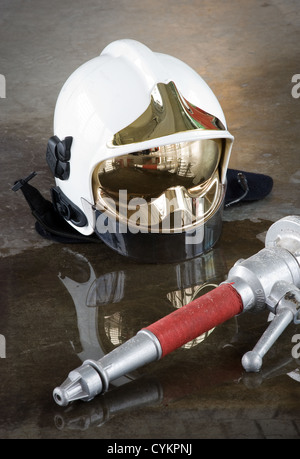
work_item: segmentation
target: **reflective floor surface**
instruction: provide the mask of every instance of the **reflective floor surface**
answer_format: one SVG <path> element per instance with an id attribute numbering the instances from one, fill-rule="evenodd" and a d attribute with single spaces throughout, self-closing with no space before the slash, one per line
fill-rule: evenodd
<path id="1" fill-rule="evenodd" d="M 6 273 L 1 279 L 2 307 L 1 332 L 6 338 L 6 358 L 0 360 L 2 379 L 0 394 L 1 415 L 0 428 L 1 436 L 7 438 L 267 438 L 298 438 L 300 433 L 299 396 L 300 373 L 299 360 L 292 357 L 293 337 L 297 332 L 297 325 L 291 324 L 264 359 L 263 369 L 257 374 L 245 373 L 241 365 L 241 355 L 252 348 L 268 324 L 268 313 L 252 314 L 246 313 L 219 326 L 206 336 L 202 336 L 165 357 L 115 381 L 108 392 L 87 403 L 78 401 L 66 407 L 60 407 L 52 400 L 52 389 L 63 382 L 68 373 L 88 358 L 98 359 L 131 337 L 139 330 L 208 291 L 223 280 L 239 252 L 247 257 L 264 247 L 257 235 L 263 235 L 270 222 L 253 223 L 244 221 L 237 223 L 225 223 L 222 242 L 206 255 L 181 264 L 161 265 L 142 265 L 126 261 L 103 246 L 97 254 L 93 245 L 78 245 L 62 246 L 57 244 L 1 259 L 1 271 Z"/>
<path id="2" fill-rule="evenodd" d="M 88 358 L 99 358 L 134 335 L 137 331 L 208 291 L 224 280 L 229 270 L 238 259 L 247 258 L 263 248 L 266 231 L 273 222 L 287 215 L 300 215 L 300 170 L 299 153 L 300 99 L 292 95 L 292 77 L 299 72 L 300 15 L 298 0 L 208 1 L 102 1 L 92 0 L 40 2 L 36 0 L 3 0 L 0 5 L 0 72 L 6 79 L 6 97 L 0 98 L 1 199 L 0 294 L 0 439 L 27 438 L 177 439 L 236 438 L 268 439 L 277 438 L 300 438 L 300 355 L 295 340 L 300 332 L 299 326 L 291 324 L 267 354 L 261 371 L 256 374 L 245 373 L 241 364 L 242 355 L 252 348 L 268 325 L 269 313 L 243 314 L 224 323 L 212 331 L 169 355 L 115 381 L 108 392 L 87 403 L 77 401 L 67 407 L 57 406 L 52 397 L 52 390 L 64 381 L 68 373 Z M 272 193 L 261 201 L 241 204 L 225 210 L 222 235 L 214 249 L 202 256 L 183 263 L 159 265 L 138 264 L 114 253 L 103 244 L 60 244 L 41 238 L 34 229 L 34 220 L 21 193 L 10 191 L 14 181 L 35 170 L 38 174 L 32 183 L 48 198 L 53 179 L 44 159 L 47 141 L 52 134 L 53 112 L 58 92 L 66 79 L 79 65 L 98 54 L 112 40 L 129 37 L 138 40 L 155 50 L 173 55 L 185 61 L 204 77 L 219 99 L 235 141 L 229 167 L 272 176 L 274 183 Z"/>

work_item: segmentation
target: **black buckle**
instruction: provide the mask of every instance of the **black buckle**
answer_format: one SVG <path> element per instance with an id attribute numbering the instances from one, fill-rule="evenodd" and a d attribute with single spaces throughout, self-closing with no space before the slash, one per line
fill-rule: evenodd
<path id="1" fill-rule="evenodd" d="M 70 149 L 74 137 L 67 137 L 62 141 L 56 136 L 52 136 L 49 140 L 47 145 L 46 158 L 48 164 L 54 176 L 62 180 L 66 180 L 69 178 L 70 170 L 70 166 L 69 162 L 71 155 Z"/>
<path id="2" fill-rule="evenodd" d="M 36 172 L 32 172 L 29 176 L 23 179 L 20 179 L 15 182 L 13 188 L 12 186 L 12 191 L 16 191 L 23 187 L 24 184 L 30 181 L 33 177 L 37 175 L 37 173 Z"/>
<path id="3" fill-rule="evenodd" d="M 63 218 L 72 223 L 76 226 L 82 227 L 87 225 L 87 220 L 85 215 L 78 206 L 76 206 L 61 190 L 58 186 L 51 189 L 52 201 L 54 206 L 57 211 Z"/>

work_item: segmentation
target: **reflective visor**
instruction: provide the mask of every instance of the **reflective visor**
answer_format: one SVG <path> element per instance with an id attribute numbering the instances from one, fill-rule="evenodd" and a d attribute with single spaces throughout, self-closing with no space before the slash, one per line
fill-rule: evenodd
<path id="1" fill-rule="evenodd" d="M 219 238 L 222 225 L 222 214 L 226 185 L 221 181 L 226 165 L 228 148 L 226 132 L 222 138 L 221 131 L 226 129 L 218 118 L 194 106 L 180 95 L 174 83 L 165 84 L 159 83 L 152 92 L 150 104 L 143 114 L 129 125 L 115 134 L 107 146 L 113 156 L 97 164 L 93 172 L 92 183 L 94 202 L 91 219 L 96 233 L 107 245 L 121 254 L 148 262 L 169 262 L 191 258 L 209 250 Z M 166 138 L 175 134 L 181 134 L 188 131 L 193 132 L 198 131 L 197 140 L 184 140 L 164 145 Z M 139 144 L 145 145 L 147 149 L 139 150 L 134 147 Z M 126 154 L 118 154 L 120 147 L 123 152 L 126 145 Z M 202 136 L 199 131 L 211 131 Z"/>
<path id="2" fill-rule="evenodd" d="M 116 199 L 120 190 L 127 190 L 127 198 L 141 197 L 146 200 L 158 197 L 168 189 L 176 187 L 184 187 L 190 196 L 197 196 L 214 174 L 219 164 L 222 151 L 222 139 L 202 139 L 191 142 L 184 142 L 131 153 L 103 161 L 96 167 L 93 175 L 94 195 L 95 201 L 97 201 L 99 190 L 104 191 L 109 196 Z"/>

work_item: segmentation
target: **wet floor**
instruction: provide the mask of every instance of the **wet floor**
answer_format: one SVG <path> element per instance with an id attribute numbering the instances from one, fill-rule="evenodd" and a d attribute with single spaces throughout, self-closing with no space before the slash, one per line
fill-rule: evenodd
<path id="1" fill-rule="evenodd" d="M 262 371 L 257 374 L 245 374 L 241 365 L 241 355 L 253 347 L 267 325 L 268 313 L 247 314 L 231 319 L 208 334 L 197 339 L 165 357 L 117 380 L 108 392 L 87 403 L 78 401 L 67 407 L 57 407 L 52 398 L 53 388 L 62 383 L 69 371 L 77 367 L 87 358 L 98 359 L 134 335 L 139 330 L 208 291 L 223 280 L 238 253 L 246 257 L 264 247 L 258 235 L 263 235 L 271 222 L 254 223 L 244 221 L 237 223 L 225 223 L 222 240 L 215 248 L 204 256 L 180 264 L 156 265 L 142 265 L 127 261 L 104 246 L 96 253 L 94 246 L 82 244 L 65 246 L 57 244 L 1 259 L 1 271 L 6 274 L 1 279 L 2 312 L 1 332 L 6 338 L 6 358 L 0 360 L 2 380 L 0 395 L 1 416 L 0 427 L 1 436 L 7 438 L 260 438 L 299 438 L 300 420 L 298 399 L 300 379 L 299 360 L 292 357 L 292 339 L 298 328 L 292 324 L 265 357 Z"/>
<path id="2" fill-rule="evenodd" d="M 0 99 L 1 199 L 0 291 L 1 295 L 0 338 L 0 438 L 94 438 L 113 439 L 272 438 L 300 438 L 300 356 L 293 350 L 299 326 L 291 324 L 265 357 L 262 371 L 256 374 L 245 374 L 241 364 L 242 355 L 252 348 L 268 325 L 268 311 L 232 318 L 212 331 L 169 355 L 115 381 L 108 392 L 88 403 L 76 402 L 67 407 L 58 407 L 52 397 L 53 388 L 62 383 L 68 373 L 88 358 L 99 358 L 130 338 L 139 330 L 210 290 L 224 280 L 228 271 L 238 259 L 249 257 L 264 247 L 264 235 L 273 222 L 287 215 L 300 215 L 300 178 L 299 145 L 300 99 L 292 96 L 292 76 L 299 73 L 299 45 L 300 15 L 297 1 L 218 1 L 164 2 L 122 1 L 106 2 L 91 0 L 83 2 L 47 2 L 9 0 L 0 3 L 0 73 L 6 77 L 6 97 Z M 45 161 L 47 139 L 52 135 L 52 117 L 58 91 L 70 73 L 82 63 L 98 54 L 110 41 L 125 37 L 137 39 L 155 50 L 173 55 L 184 60 L 201 74 L 212 87 L 220 101 L 235 140 L 229 167 L 272 176 L 274 183 L 272 193 L 261 201 L 241 204 L 225 210 L 222 235 L 214 250 L 187 262 L 161 265 L 138 264 L 118 255 L 102 244 L 60 244 L 41 238 L 34 229 L 34 220 L 22 195 L 11 191 L 14 181 L 36 170 L 38 174 L 33 183 L 48 198 L 53 179 Z"/>

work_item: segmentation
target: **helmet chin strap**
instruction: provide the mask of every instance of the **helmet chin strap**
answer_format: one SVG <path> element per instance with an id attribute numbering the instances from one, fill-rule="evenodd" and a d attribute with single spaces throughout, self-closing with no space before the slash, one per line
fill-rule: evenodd
<path id="1" fill-rule="evenodd" d="M 235 199 L 232 200 L 227 202 L 225 205 L 225 207 L 229 207 L 235 204 L 236 204 L 244 199 L 245 199 L 249 192 L 249 188 L 247 179 L 243 173 L 242 172 L 238 172 L 237 176 L 238 178 L 238 182 L 243 192 L 240 196 Z"/>
<path id="2" fill-rule="evenodd" d="M 20 179 L 15 182 L 12 188 L 13 191 L 21 190 L 31 210 L 32 214 L 36 218 L 35 228 L 39 235 L 46 239 L 62 243 L 103 243 L 95 234 L 87 236 L 83 235 L 74 229 L 57 210 L 57 206 L 55 202 L 54 203 L 44 198 L 38 189 L 27 183 L 38 174 L 34 171 L 25 178 Z M 230 207 L 238 203 L 258 200 L 263 198 L 271 192 L 273 184 L 272 178 L 266 175 L 240 171 L 232 169 L 227 169 L 227 189 L 225 199 L 225 208 Z M 68 202 L 73 208 L 73 204 Z"/>
<path id="3" fill-rule="evenodd" d="M 36 218 L 35 229 L 43 238 L 62 243 L 87 243 L 92 242 L 97 243 L 101 243 L 100 239 L 94 235 L 85 236 L 76 231 L 57 210 L 55 205 L 50 201 L 44 198 L 37 188 L 34 187 L 28 183 L 36 174 L 36 172 L 32 172 L 28 177 L 16 181 L 12 189 L 14 191 L 21 190 L 31 210 L 32 214 Z"/>

